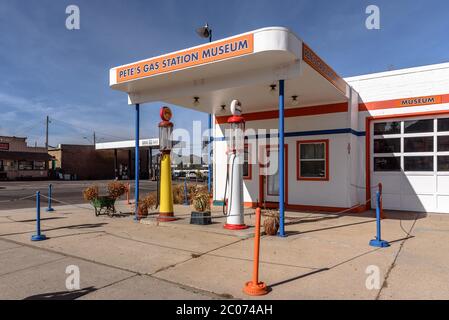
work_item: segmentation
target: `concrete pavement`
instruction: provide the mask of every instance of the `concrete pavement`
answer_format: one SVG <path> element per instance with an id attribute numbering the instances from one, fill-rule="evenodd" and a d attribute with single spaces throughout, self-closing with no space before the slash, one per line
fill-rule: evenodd
<path id="1" fill-rule="evenodd" d="M 55 213 L 42 212 L 43 231 L 49 239 L 42 242 L 31 242 L 30 237 L 34 232 L 34 209 L 0 210 L 0 298 L 7 299 L 42 298 L 121 299 L 219 299 L 227 298 L 248 299 L 242 292 L 243 283 L 251 279 L 253 248 L 252 229 L 238 233 L 222 229 L 223 216 L 213 220 L 218 223 L 208 226 L 189 226 L 187 217 L 191 208 L 176 205 L 175 211 L 184 218 L 175 223 L 157 223 L 150 219 L 143 223 L 135 223 L 129 214 L 130 208 L 122 202 L 118 207 L 124 214 L 113 218 L 95 217 L 88 205 L 58 207 Z M 260 278 L 273 288 L 270 293 L 262 299 L 449 299 L 447 284 L 449 279 L 449 215 L 430 215 L 426 217 L 398 212 L 389 214 L 393 219 L 383 220 L 383 237 L 393 245 L 388 249 L 376 249 L 367 245 L 375 233 L 375 223 L 371 212 L 361 215 L 339 216 L 329 214 L 290 213 L 286 229 L 290 237 L 283 238 L 263 236 L 261 242 L 261 261 Z M 73 293 L 65 288 L 65 267 L 72 264 L 80 267 L 82 291 Z M 368 266 L 376 266 L 380 272 L 380 288 L 371 290 L 366 287 Z M 215 208 L 213 215 L 219 217 L 221 208 Z M 248 224 L 253 226 L 254 218 L 246 217 Z"/>

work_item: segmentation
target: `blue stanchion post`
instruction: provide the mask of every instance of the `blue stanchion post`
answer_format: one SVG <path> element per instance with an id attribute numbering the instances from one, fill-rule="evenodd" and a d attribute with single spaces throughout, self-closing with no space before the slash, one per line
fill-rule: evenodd
<path id="1" fill-rule="evenodd" d="M 279 171 L 279 205 L 280 223 L 278 236 L 282 237 L 286 237 L 285 228 L 285 221 L 284 217 L 285 209 L 285 193 L 284 176 L 285 172 L 284 167 L 284 161 L 285 157 L 284 152 L 284 85 L 285 81 L 280 79 L 279 84 L 279 152 L 279 159 L 278 163 Z"/>
<path id="2" fill-rule="evenodd" d="M 49 184 L 48 191 L 48 208 L 45 210 L 48 212 L 52 212 L 55 210 L 52 207 L 52 184 Z"/>
<path id="3" fill-rule="evenodd" d="M 31 236 L 31 241 L 41 241 L 46 240 L 46 236 L 43 234 L 41 234 L 40 221 L 40 193 L 38 190 L 36 193 L 36 234 Z"/>
<path id="4" fill-rule="evenodd" d="M 188 197 L 186 177 L 184 180 L 184 206 L 189 206 Z"/>
<path id="5" fill-rule="evenodd" d="M 381 194 L 379 190 L 376 194 L 376 238 L 370 241 L 369 245 L 373 247 L 383 248 L 388 247 L 391 245 L 386 241 L 381 239 Z"/>
<path id="6" fill-rule="evenodd" d="M 134 220 L 136 221 L 140 220 L 138 218 L 139 195 L 139 185 L 140 179 L 139 181 L 140 171 L 140 157 L 139 153 L 140 141 L 140 105 L 136 103 L 135 108 L 135 213 Z"/>

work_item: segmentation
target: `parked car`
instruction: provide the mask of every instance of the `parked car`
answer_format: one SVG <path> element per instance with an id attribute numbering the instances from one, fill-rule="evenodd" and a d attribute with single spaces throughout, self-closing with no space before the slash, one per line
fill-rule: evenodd
<path id="1" fill-rule="evenodd" d="M 187 173 L 187 179 L 194 180 L 198 179 L 197 178 L 197 177 L 196 173 L 192 171 L 192 172 Z"/>

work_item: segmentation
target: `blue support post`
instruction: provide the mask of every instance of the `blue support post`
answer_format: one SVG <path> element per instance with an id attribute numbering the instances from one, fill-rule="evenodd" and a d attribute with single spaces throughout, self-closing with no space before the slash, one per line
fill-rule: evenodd
<path id="1" fill-rule="evenodd" d="M 376 239 L 371 240 L 369 244 L 370 246 L 374 247 L 383 248 L 388 247 L 391 245 L 386 241 L 381 239 L 381 194 L 379 190 L 376 194 L 376 225 L 377 232 L 376 237 Z"/>
<path id="2" fill-rule="evenodd" d="M 38 190 L 36 193 L 36 234 L 31 236 L 31 241 L 41 241 L 46 240 L 46 236 L 43 234 L 41 234 L 40 221 L 40 193 Z"/>
<path id="3" fill-rule="evenodd" d="M 49 184 L 48 191 L 48 208 L 45 210 L 48 212 L 52 212 L 55 210 L 52 207 L 52 184 Z"/>
<path id="4" fill-rule="evenodd" d="M 138 222 L 138 212 L 139 196 L 139 192 L 140 158 L 139 152 L 140 144 L 140 105 L 136 103 L 135 108 L 135 112 L 136 110 L 135 117 L 135 215 L 134 220 Z"/>
<path id="5" fill-rule="evenodd" d="M 209 138 L 208 149 L 208 191 L 210 195 L 212 191 L 212 169 L 211 157 L 212 149 L 211 143 L 212 144 L 211 134 L 212 128 L 212 116 L 213 115 L 209 114 L 208 119 L 208 123 L 209 135 L 208 140 Z"/>
<path id="6" fill-rule="evenodd" d="M 285 160 L 284 137 L 284 89 L 285 81 L 280 79 L 279 84 L 279 159 L 278 163 L 279 169 L 279 202 L 280 224 L 278 236 L 282 237 L 286 237 L 285 230 L 285 189 L 284 178 L 285 170 L 284 165 L 285 163 L 284 158 Z"/>
<path id="7" fill-rule="evenodd" d="M 184 206 L 189 206 L 188 198 L 187 185 L 187 179 L 185 176 L 184 183 Z"/>

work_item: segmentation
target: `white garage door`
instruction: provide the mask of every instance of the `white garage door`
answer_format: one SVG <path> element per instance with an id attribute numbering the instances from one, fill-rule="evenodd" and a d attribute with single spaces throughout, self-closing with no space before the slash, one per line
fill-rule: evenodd
<path id="1" fill-rule="evenodd" d="M 371 126 L 371 178 L 373 184 L 383 183 L 383 204 L 386 209 L 428 212 L 436 212 L 449 213 L 449 117 L 444 117 L 395 119 L 378 121 L 374 121 Z M 374 200 L 375 189 L 372 196 Z"/>

